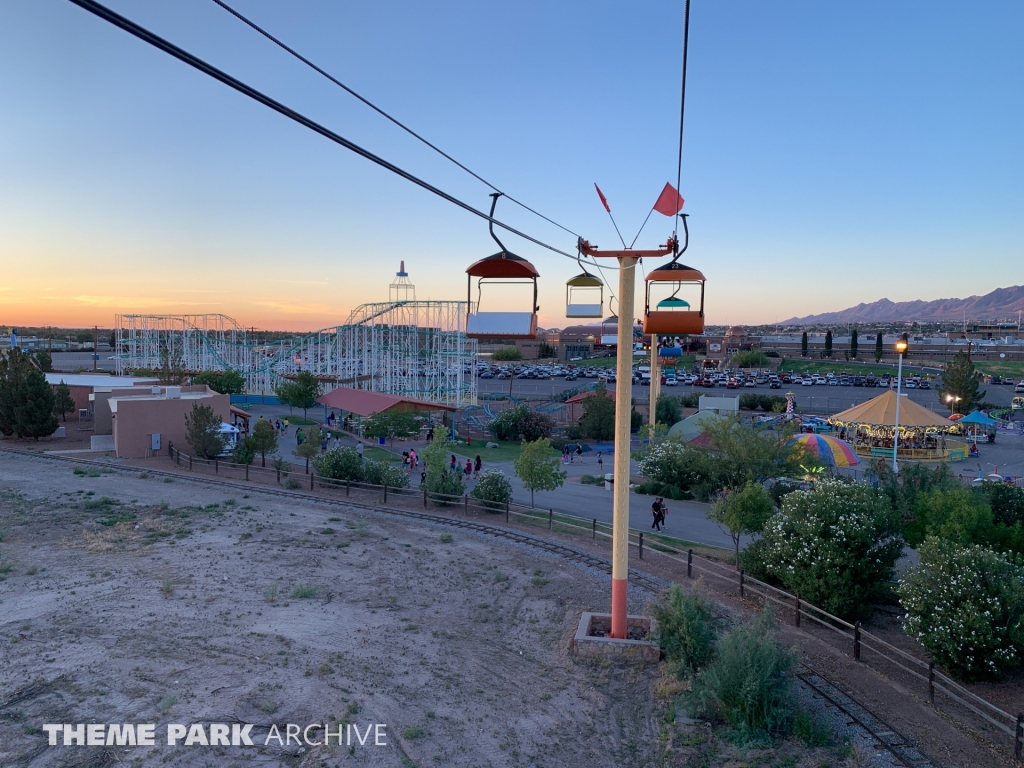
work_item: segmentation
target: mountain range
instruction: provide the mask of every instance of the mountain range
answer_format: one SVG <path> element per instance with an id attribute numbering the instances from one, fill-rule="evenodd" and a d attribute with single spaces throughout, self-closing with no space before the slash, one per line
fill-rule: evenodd
<path id="1" fill-rule="evenodd" d="M 966 321 L 980 322 L 1017 318 L 1019 312 L 1024 311 L 1024 286 L 1014 286 L 995 290 L 983 296 L 972 296 L 962 299 L 952 298 L 929 301 L 920 300 L 900 302 L 883 299 L 870 303 L 863 303 L 840 311 L 790 318 L 779 325 L 796 325 L 900 322 L 905 321 L 931 322 L 944 321 Z"/>

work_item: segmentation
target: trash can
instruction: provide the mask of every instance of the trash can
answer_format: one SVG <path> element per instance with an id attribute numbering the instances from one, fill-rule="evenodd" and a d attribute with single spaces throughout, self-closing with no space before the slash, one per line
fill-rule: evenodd
<path id="1" fill-rule="evenodd" d="M 604 489 L 609 491 L 613 490 L 614 477 L 614 473 L 606 473 L 604 477 Z"/>

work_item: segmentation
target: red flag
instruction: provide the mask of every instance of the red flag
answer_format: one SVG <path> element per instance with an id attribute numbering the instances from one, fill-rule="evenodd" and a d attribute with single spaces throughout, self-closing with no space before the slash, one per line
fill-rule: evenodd
<path id="1" fill-rule="evenodd" d="M 610 208 L 608 203 L 604 195 L 599 188 L 595 182 L 595 188 L 603 205 L 608 213 L 610 214 Z"/>
<path id="2" fill-rule="evenodd" d="M 670 183 L 666 184 L 652 209 L 666 216 L 672 217 L 679 213 L 684 204 L 684 200 L 679 193 Z"/>

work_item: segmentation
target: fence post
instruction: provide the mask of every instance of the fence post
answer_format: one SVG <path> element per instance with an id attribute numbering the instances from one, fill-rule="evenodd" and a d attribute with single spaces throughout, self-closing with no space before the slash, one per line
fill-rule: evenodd
<path id="1" fill-rule="evenodd" d="M 310 473 L 310 491 L 314 490 L 314 485 L 315 471 L 314 471 Z"/>
<path id="2" fill-rule="evenodd" d="M 425 509 L 427 506 L 427 492 L 425 488 L 423 490 L 423 505 Z"/>
<path id="3" fill-rule="evenodd" d="M 860 661 L 861 645 L 860 634 L 861 636 L 861 622 L 857 621 L 854 626 L 853 655 L 855 661 Z"/>
<path id="4" fill-rule="evenodd" d="M 510 505 L 509 501 L 506 501 L 506 523 L 509 523 L 510 519 Z"/>
<path id="5" fill-rule="evenodd" d="M 593 520 L 593 527 L 592 525 L 593 533 L 593 540 L 596 541 L 596 528 L 597 522 L 596 518 L 594 519 Z"/>
<path id="6" fill-rule="evenodd" d="M 740 594 L 741 598 L 744 597 L 744 572 L 743 568 L 740 568 L 739 573 L 739 586 Z"/>
<path id="7" fill-rule="evenodd" d="M 687 577 L 692 579 L 693 550 L 689 548 L 688 552 L 687 563 Z"/>
<path id="8" fill-rule="evenodd" d="M 385 482 L 384 486 L 383 500 L 385 504 L 387 502 L 387 498 L 388 486 Z"/>
<path id="9" fill-rule="evenodd" d="M 1024 712 L 1018 713 L 1015 736 L 1015 758 L 1021 760 L 1024 753 Z"/>
<path id="10" fill-rule="evenodd" d="M 189 457 L 189 471 L 192 471 L 193 467 L 193 457 L 191 454 Z"/>
<path id="11" fill-rule="evenodd" d="M 281 483 L 281 472 L 280 467 L 277 467 L 277 484 L 280 485 Z"/>
<path id="12" fill-rule="evenodd" d="M 794 619 L 794 624 L 797 628 L 801 626 L 801 600 L 798 594 L 795 598 Z"/>
<path id="13" fill-rule="evenodd" d="M 467 492 L 464 496 L 464 511 L 467 515 L 468 513 L 468 494 Z"/>
<path id="14" fill-rule="evenodd" d="M 643 532 L 639 532 L 639 559 L 643 560 L 643 548 L 644 536 Z"/>
<path id="15" fill-rule="evenodd" d="M 219 475 L 219 459 L 215 458 L 215 474 Z"/>
<path id="16" fill-rule="evenodd" d="M 935 678 L 934 673 L 934 660 L 929 663 L 928 677 L 929 691 L 929 700 L 931 705 L 934 706 L 934 697 L 935 693 L 934 682 Z"/>
<path id="17" fill-rule="evenodd" d="M 549 509 L 549 530 L 550 532 L 553 528 L 553 509 Z"/>
<path id="18" fill-rule="evenodd" d="M 245 464 L 245 478 L 248 482 L 249 478 L 249 464 Z"/>

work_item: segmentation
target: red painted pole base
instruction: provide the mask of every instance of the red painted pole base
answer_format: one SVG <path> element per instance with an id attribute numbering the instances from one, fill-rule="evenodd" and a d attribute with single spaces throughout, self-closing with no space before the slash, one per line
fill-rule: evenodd
<path id="1" fill-rule="evenodd" d="M 615 639 L 627 639 L 627 603 L 628 579 L 612 579 L 611 637 Z"/>

